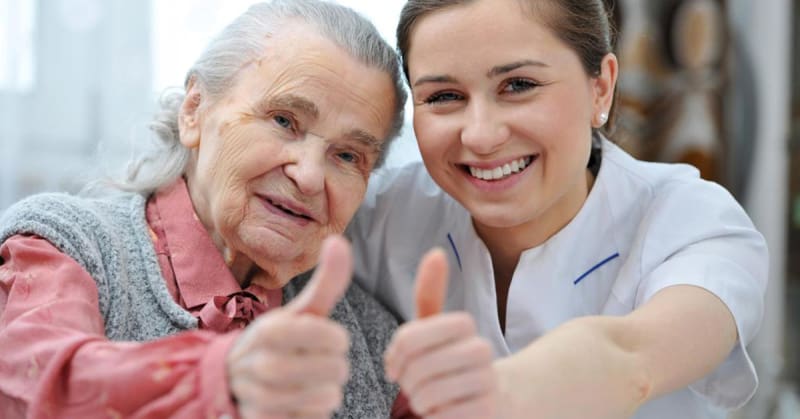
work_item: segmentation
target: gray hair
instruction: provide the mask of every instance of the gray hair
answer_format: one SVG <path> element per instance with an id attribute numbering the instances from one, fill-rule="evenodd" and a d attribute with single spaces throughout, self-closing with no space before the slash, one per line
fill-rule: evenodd
<path id="1" fill-rule="evenodd" d="M 234 85 L 237 72 L 248 63 L 258 58 L 265 51 L 267 39 L 290 20 L 299 19 L 315 27 L 319 33 L 371 68 L 376 68 L 390 75 L 395 85 L 395 112 L 391 129 L 384 143 L 375 167 L 383 165 L 390 144 L 400 133 L 404 120 L 404 106 L 407 99 L 397 54 L 380 35 L 372 23 L 350 8 L 320 0 L 274 0 L 253 5 L 224 29 L 208 46 L 187 73 L 185 87 L 192 78 L 198 81 L 212 100 L 223 96 Z M 135 158 L 128 164 L 127 172 L 123 181 L 113 182 L 114 186 L 124 190 L 148 193 L 168 184 L 184 173 L 190 158 L 190 151 L 179 142 L 178 118 L 181 105 L 185 96 L 184 89 L 172 88 L 163 93 L 159 102 L 159 108 L 150 124 L 150 128 L 156 135 L 158 142 L 156 149 Z"/>

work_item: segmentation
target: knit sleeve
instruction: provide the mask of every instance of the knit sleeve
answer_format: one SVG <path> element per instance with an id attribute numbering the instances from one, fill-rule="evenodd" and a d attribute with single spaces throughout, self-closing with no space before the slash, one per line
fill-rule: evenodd
<path id="1" fill-rule="evenodd" d="M 13 236 L 0 246 L 0 381 L 0 418 L 29 417 L 204 417 L 237 416 L 226 385 L 223 358 L 237 334 L 221 335 L 205 331 L 191 331 L 147 342 L 111 342 L 105 337 L 102 317 L 99 310 L 96 285 L 86 270 L 46 241 L 37 237 Z"/>
<path id="2" fill-rule="evenodd" d="M 5 211 L 0 219 L 0 244 L 15 235 L 34 235 L 45 238 L 60 252 L 70 256 L 81 268 L 88 272 L 94 273 L 96 278 L 105 278 L 105 268 L 102 254 L 98 246 L 99 241 L 96 236 L 109 236 L 109 232 L 103 226 L 98 216 L 83 206 L 75 203 L 79 200 L 71 195 L 54 193 L 34 195 L 16 203 Z M 110 294 L 107 284 L 101 280 L 95 280 L 95 285 L 99 290 L 99 306 L 101 313 L 107 314 L 109 308 L 105 296 Z"/>

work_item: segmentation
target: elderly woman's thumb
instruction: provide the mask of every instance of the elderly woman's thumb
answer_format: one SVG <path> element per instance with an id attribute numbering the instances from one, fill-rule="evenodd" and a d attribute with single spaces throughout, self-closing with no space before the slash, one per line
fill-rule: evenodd
<path id="1" fill-rule="evenodd" d="M 298 313 L 308 313 L 323 316 L 327 316 L 336 304 L 342 297 L 350 284 L 352 273 L 352 258 L 350 244 L 341 236 L 336 235 L 327 237 L 321 247 L 319 263 L 311 279 L 301 293 L 286 306 L 287 310 Z"/>

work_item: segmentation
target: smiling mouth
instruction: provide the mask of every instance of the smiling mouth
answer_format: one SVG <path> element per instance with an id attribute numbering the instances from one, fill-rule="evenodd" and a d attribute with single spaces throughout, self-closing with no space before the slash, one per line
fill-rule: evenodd
<path id="1" fill-rule="evenodd" d="M 538 155 L 531 155 L 491 168 L 479 168 L 468 165 L 459 165 L 463 170 L 472 177 L 478 179 L 486 181 L 497 181 L 502 180 L 521 172 L 529 166 L 538 158 Z"/>
<path id="2" fill-rule="evenodd" d="M 279 203 L 268 198 L 264 198 L 269 204 L 285 213 L 290 216 L 310 221 L 313 221 L 313 218 L 305 214 L 297 213 L 290 209 L 283 206 Z"/>

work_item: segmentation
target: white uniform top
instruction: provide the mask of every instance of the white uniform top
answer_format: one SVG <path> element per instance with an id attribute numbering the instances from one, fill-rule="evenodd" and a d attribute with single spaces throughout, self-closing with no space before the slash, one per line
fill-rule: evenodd
<path id="1" fill-rule="evenodd" d="M 768 257 L 764 240 L 732 196 L 719 185 L 701 180 L 693 167 L 682 165 L 640 162 L 610 142 L 604 141 L 601 168 L 585 204 L 571 222 L 543 244 L 522 253 L 508 292 L 505 337 L 501 331 L 498 318 L 492 264 L 487 248 L 475 232 L 469 213 L 435 184 L 420 162 L 374 173 L 365 202 L 347 230 L 354 247 L 356 276 L 361 283 L 403 319 L 414 318 L 413 282 L 422 254 L 436 245 L 448 251 L 451 270 L 446 310 L 466 310 L 475 317 L 480 334 L 492 342 L 497 356 L 505 356 L 523 348 L 548 331 L 573 318 L 588 315 L 624 315 L 648 301 L 657 291 L 676 284 L 690 284 L 709 290 L 726 304 L 736 320 L 740 341 L 721 366 L 695 384 L 645 404 L 633 418 L 640 419 L 692 419 L 725 418 L 724 410 L 741 406 L 753 395 L 759 382 L 745 346 L 753 338 L 761 322 L 767 277 Z M 592 348 L 584 348 L 587 356 L 592 356 Z"/>

